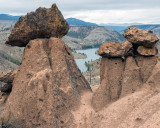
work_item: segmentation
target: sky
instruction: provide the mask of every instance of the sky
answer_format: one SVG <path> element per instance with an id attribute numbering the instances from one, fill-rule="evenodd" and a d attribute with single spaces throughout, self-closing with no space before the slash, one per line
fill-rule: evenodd
<path id="1" fill-rule="evenodd" d="M 113 23 L 117 24 L 128 23 L 133 23 L 154 24 L 160 24 L 160 0 L 0 0 L 0 14 L 22 15 L 24 15 L 28 12 L 34 11 L 39 7 L 44 7 L 49 8 L 54 3 L 56 3 L 58 7 L 61 11 L 65 18 L 77 18 L 82 20 L 99 24 L 104 24 Z"/>

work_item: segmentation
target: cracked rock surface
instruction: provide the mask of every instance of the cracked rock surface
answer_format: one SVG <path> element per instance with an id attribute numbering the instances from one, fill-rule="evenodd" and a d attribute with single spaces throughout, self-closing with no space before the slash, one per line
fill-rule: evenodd
<path id="1" fill-rule="evenodd" d="M 69 127 L 71 128 L 75 126 L 74 119 L 74 115 L 73 117 L 71 110 L 76 110 L 81 103 L 81 94 L 85 92 L 91 93 L 90 86 L 81 73 L 76 64 L 73 58 L 71 51 L 65 43 L 61 39 L 55 38 L 51 38 L 49 39 L 39 39 L 31 40 L 26 47 L 22 61 L 22 63 L 19 68 L 16 76 L 13 83 L 13 88 L 8 98 L 4 109 L 1 115 L 3 118 L 5 123 L 8 124 L 12 121 L 12 124 L 16 124 L 26 128 L 37 127 L 35 128 L 41 127 L 40 128 L 44 127 L 49 128 L 54 127 L 52 128 L 61 127 Z"/>
<path id="2" fill-rule="evenodd" d="M 25 47 L 29 42 L 31 40 L 38 38 L 46 38 L 55 37 L 59 38 L 62 37 L 67 34 L 67 33 L 69 29 L 68 23 L 65 20 L 63 16 L 56 5 L 57 4 L 53 4 L 51 8 L 38 8 L 35 12 L 31 12 L 26 15 L 25 16 L 20 18 L 16 23 L 11 33 L 6 42 L 6 44 L 13 45 L 11 46 L 16 46 Z"/>
<path id="3" fill-rule="evenodd" d="M 100 110 L 105 106 L 109 105 L 110 103 L 114 102 L 120 98 L 121 98 L 128 95 L 138 91 L 142 88 L 152 74 L 152 72 L 155 66 L 158 62 L 158 57 L 154 56 L 152 57 L 136 56 L 138 57 L 129 56 L 124 60 L 121 58 L 111 58 L 103 57 L 101 60 L 100 73 L 101 83 L 100 85 L 93 95 L 92 100 L 92 105 L 95 110 Z"/>

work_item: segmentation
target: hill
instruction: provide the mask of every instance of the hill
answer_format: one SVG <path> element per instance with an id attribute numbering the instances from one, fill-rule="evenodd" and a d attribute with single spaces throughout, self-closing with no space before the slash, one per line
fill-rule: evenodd
<path id="1" fill-rule="evenodd" d="M 160 34 L 160 25 L 159 24 L 157 25 L 135 25 L 139 28 L 145 30 L 150 30 L 154 32 L 156 34 Z"/>
<path id="2" fill-rule="evenodd" d="M 0 14 L 0 20 L 16 20 L 16 21 L 22 16 L 14 16 L 6 14 Z"/>
<path id="3" fill-rule="evenodd" d="M 125 30 L 130 27 L 130 26 L 135 25 L 139 28 L 145 30 L 150 30 L 154 32 L 156 34 L 160 34 L 160 24 L 145 24 L 137 25 L 133 23 L 134 24 L 125 24 L 119 25 L 121 24 L 117 25 L 119 24 L 115 25 L 104 25 L 106 29 L 107 28 L 114 30 L 118 32 L 123 33 L 124 31 Z"/>
<path id="4" fill-rule="evenodd" d="M 128 26 L 105 26 L 105 28 L 111 29 L 116 31 L 119 32 L 120 32 L 128 28 Z"/>
<path id="5" fill-rule="evenodd" d="M 69 24 L 76 25 L 82 25 L 93 26 L 97 26 L 97 24 L 89 22 L 87 22 L 74 18 L 67 18 L 66 20 Z"/>
<path id="6" fill-rule="evenodd" d="M 5 27 L 1 27 L 0 30 L 0 72 L 4 72 L 8 70 L 12 70 L 16 68 L 17 68 L 20 63 L 23 53 L 23 48 L 15 47 L 13 47 L 5 45 L 5 43 L 4 43 L 9 35 L 12 28 L 11 26 L 7 26 Z"/>
<path id="7" fill-rule="evenodd" d="M 62 39 L 73 49 L 84 49 L 98 47 L 103 43 L 109 41 L 121 42 L 124 41 L 124 37 L 122 35 L 115 31 L 101 26 L 86 26 L 74 25 L 70 25 L 70 28 L 68 34 Z"/>

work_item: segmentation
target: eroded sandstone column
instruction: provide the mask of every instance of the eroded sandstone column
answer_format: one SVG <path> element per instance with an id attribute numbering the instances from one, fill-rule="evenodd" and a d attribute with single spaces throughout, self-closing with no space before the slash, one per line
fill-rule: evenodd
<path id="1" fill-rule="evenodd" d="M 73 57 L 70 48 L 59 38 L 66 34 L 68 30 L 68 24 L 64 19 L 61 13 L 58 9 L 55 4 L 49 9 L 43 8 L 38 9 L 34 12 L 28 13 L 27 15 L 19 19 L 14 28 L 6 44 L 10 44 L 14 46 L 26 46 L 21 64 L 14 78 L 12 85 L 12 90 L 7 100 L 3 111 L 0 116 L 1 121 L 1 125 L 8 126 L 28 128 L 59 128 L 57 127 L 75 128 L 76 126 L 72 112 L 76 110 L 80 106 L 81 102 L 81 96 L 86 92 L 91 93 L 91 89 L 89 84 L 81 73 L 77 66 Z M 35 24 L 37 25 L 35 29 Z"/>
<path id="2" fill-rule="evenodd" d="M 150 31 L 144 31 L 140 29 L 139 30 L 136 26 L 132 26 L 125 31 L 124 36 L 129 40 L 124 43 L 118 44 L 120 43 L 110 42 L 104 43 L 99 49 L 98 53 L 101 57 L 102 55 L 101 64 L 100 74 L 101 79 L 101 83 L 99 87 L 94 94 L 92 100 L 92 106 L 93 106 L 95 110 L 101 110 L 103 107 L 120 98 L 135 92 L 136 91 L 140 90 L 144 84 L 148 80 L 151 75 L 154 68 L 158 61 L 158 57 L 155 56 L 158 52 L 155 46 L 155 44 L 158 42 L 158 38 Z"/>

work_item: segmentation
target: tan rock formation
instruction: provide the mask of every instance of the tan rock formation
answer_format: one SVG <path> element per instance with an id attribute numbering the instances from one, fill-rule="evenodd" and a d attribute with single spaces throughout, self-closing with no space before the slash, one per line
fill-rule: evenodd
<path id="1" fill-rule="evenodd" d="M 12 89 L 12 84 L 14 79 L 16 75 L 18 70 L 13 70 L 15 71 L 10 71 L 3 73 L 0 74 L 0 82 L 2 82 L 3 83 L 1 87 L 0 86 L 0 91 L 3 92 L 10 92 Z"/>
<path id="2" fill-rule="evenodd" d="M 56 38 L 51 38 L 49 39 L 37 39 L 30 41 L 28 45 L 26 46 L 24 56 L 15 79 L 14 79 L 12 91 L 6 103 L 5 109 L 1 115 L 3 118 L 3 122 L 7 124 L 13 123 L 11 124 L 17 126 L 19 125 L 25 128 L 32 128 L 30 127 L 42 128 L 46 127 L 47 128 L 65 127 L 70 128 L 75 127 L 74 118 L 71 111 L 77 109 L 81 103 L 81 95 L 85 92 L 91 93 L 91 89 L 88 83 L 82 75 L 76 64 L 74 60 L 71 52 L 67 45 L 60 39 Z"/>
<path id="3" fill-rule="evenodd" d="M 141 31 L 133 26 L 127 31 L 131 31 L 127 38 L 132 40 L 133 46 L 128 42 L 121 44 L 112 43 L 105 44 L 100 48 L 99 53 L 102 57 L 101 64 L 101 85 L 95 90 L 93 86 L 94 94 L 92 91 L 88 83 L 83 76 L 77 66 L 74 60 L 70 49 L 61 39 L 52 37 L 49 36 L 62 37 L 68 30 L 68 26 L 64 20 L 62 27 L 58 23 L 63 17 L 54 4 L 50 10 L 38 8 L 37 13 L 31 13 L 20 19 L 18 23 L 22 23 L 21 30 L 24 31 L 30 32 L 30 27 L 36 25 L 28 21 L 36 21 L 34 22 L 40 24 L 42 23 L 36 20 L 39 20 L 46 15 L 47 19 L 51 19 L 47 15 L 52 16 L 51 12 L 53 8 L 53 18 L 57 20 L 52 20 L 54 24 L 50 24 L 44 20 L 46 27 L 54 27 L 49 30 L 39 31 L 35 30 L 33 36 L 27 33 L 22 33 L 19 37 L 15 37 L 10 43 L 13 45 L 24 46 L 26 45 L 22 62 L 17 72 L 11 72 L 0 74 L 0 80 L 7 83 L 12 83 L 12 89 L 11 93 L 6 93 L 0 92 L 0 104 L 4 105 L 0 107 L 0 127 L 29 128 L 135 128 L 140 127 L 142 128 L 151 127 L 160 128 L 160 109 L 160 104 L 159 100 L 160 94 L 159 78 L 160 74 L 160 63 L 156 56 L 148 57 L 153 52 L 143 51 L 147 57 L 136 54 L 137 49 L 137 45 L 141 45 L 145 47 L 153 47 L 157 40 L 155 36 L 149 31 Z M 17 26 L 15 26 L 10 38 L 16 33 Z M 40 36 L 50 39 L 30 39 L 39 37 Z M 17 39 L 17 43 L 13 42 Z M 26 23 L 30 26 L 25 26 Z M 53 34 L 51 29 L 54 29 Z M 25 19 L 29 20 L 26 22 Z M 57 19 L 57 14 L 59 14 Z"/>
<path id="4" fill-rule="evenodd" d="M 16 75 L 18 70 L 13 70 L 15 71 L 10 71 L 3 73 L 0 74 L 0 81 L 6 83 L 12 83 Z"/>
<path id="5" fill-rule="evenodd" d="M 140 55 L 145 56 L 154 56 L 158 54 L 158 49 L 155 47 L 151 48 L 147 48 L 143 46 L 139 46 L 137 49 L 137 51 Z"/>
<path id="6" fill-rule="evenodd" d="M 112 102 L 113 101 L 115 101 L 120 97 L 121 91 L 122 86 L 121 85 L 122 78 L 124 67 L 124 63 L 123 63 L 121 58 L 112 58 L 110 59 L 106 58 L 102 58 L 101 61 L 101 67 L 100 72 L 101 84 L 94 94 L 92 100 L 92 104 L 95 110 L 98 110 L 102 108 L 106 105 Z"/>
<path id="7" fill-rule="evenodd" d="M 159 39 L 158 38 L 157 36 L 153 34 L 153 32 L 148 30 L 146 31 L 143 30 L 136 27 L 136 26 L 132 26 L 123 32 L 125 33 L 123 34 L 126 39 L 134 45 L 143 46 L 151 48 L 155 46 L 155 43 L 157 43 Z"/>
<path id="8" fill-rule="evenodd" d="M 128 56 L 123 62 L 121 58 L 109 58 L 103 57 L 101 61 L 101 72 L 100 70 L 101 76 L 101 84 L 93 95 L 92 100 L 92 105 L 93 107 L 96 111 L 108 106 L 108 105 L 114 101 L 118 100 L 121 97 L 123 97 L 136 92 L 136 91 L 140 90 L 149 78 L 151 76 L 153 68 L 154 68 L 158 61 L 158 57 L 154 56 L 155 57 L 147 57 L 139 56 L 135 57 L 131 56 Z"/>
<path id="9" fill-rule="evenodd" d="M 25 16 L 20 18 L 15 25 L 6 43 L 7 44 L 14 46 L 16 46 L 25 47 L 31 39 L 42 38 L 58 37 L 62 37 L 66 34 L 67 34 L 69 28 L 68 24 L 65 20 L 63 16 L 57 7 L 56 4 L 53 4 L 51 8 L 48 9 L 39 7 L 35 12 L 31 12 L 26 15 Z"/>
<path id="10" fill-rule="evenodd" d="M 123 43 L 109 42 L 107 42 L 101 45 L 100 49 L 99 47 L 98 53 L 100 56 L 107 57 L 122 57 L 130 55 L 132 51 L 132 44 L 129 42 L 127 41 Z"/>

